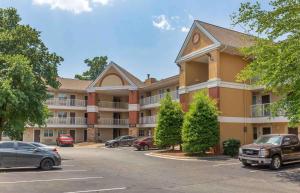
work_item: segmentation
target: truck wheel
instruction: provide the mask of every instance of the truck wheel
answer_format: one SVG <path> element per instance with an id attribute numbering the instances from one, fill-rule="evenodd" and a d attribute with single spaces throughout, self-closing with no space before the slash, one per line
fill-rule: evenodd
<path id="1" fill-rule="evenodd" d="M 246 162 L 247 161 L 242 161 L 243 166 L 248 167 L 252 165 Z"/>
<path id="2" fill-rule="evenodd" d="M 272 157 L 272 162 L 271 160 L 270 168 L 274 170 L 277 170 L 281 167 L 282 163 L 281 157 L 277 155 L 276 155 Z"/>
<path id="3" fill-rule="evenodd" d="M 149 150 L 149 146 L 147 145 L 146 145 L 143 147 L 144 151 L 148 151 Z"/>
<path id="4" fill-rule="evenodd" d="M 54 164 L 52 160 L 48 158 L 47 158 L 43 160 L 42 160 L 40 164 L 40 168 L 43 170 L 51 170 L 53 168 Z"/>

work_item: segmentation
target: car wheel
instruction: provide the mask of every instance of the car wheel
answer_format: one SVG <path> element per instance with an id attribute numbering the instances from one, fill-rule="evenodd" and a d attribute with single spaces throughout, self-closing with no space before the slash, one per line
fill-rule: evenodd
<path id="1" fill-rule="evenodd" d="M 271 160 L 270 168 L 274 170 L 277 170 L 281 167 L 282 163 L 281 157 L 277 155 L 276 155 L 272 157 L 272 162 Z"/>
<path id="2" fill-rule="evenodd" d="M 242 161 L 243 166 L 248 167 L 252 165 L 246 162 L 248 161 Z"/>
<path id="3" fill-rule="evenodd" d="M 149 150 L 149 146 L 147 145 L 146 145 L 143 147 L 144 151 L 148 151 Z"/>
<path id="4" fill-rule="evenodd" d="M 118 143 L 114 143 L 113 146 L 114 147 L 118 147 L 120 145 Z"/>
<path id="5" fill-rule="evenodd" d="M 40 165 L 40 168 L 43 170 L 51 170 L 52 169 L 54 165 L 53 160 L 52 160 L 48 158 L 47 158 L 43 160 L 42 161 Z"/>

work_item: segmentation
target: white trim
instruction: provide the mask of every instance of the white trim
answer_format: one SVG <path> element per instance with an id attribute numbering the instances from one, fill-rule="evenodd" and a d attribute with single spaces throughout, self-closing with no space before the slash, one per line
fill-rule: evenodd
<path id="1" fill-rule="evenodd" d="M 129 125 L 106 125 L 99 124 L 95 125 L 95 128 L 129 128 Z"/>
<path id="2" fill-rule="evenodd" d="M 182 58 L 182 56 L 183 52 L 191 38 L 193 32 L 195 28 L 197 28 L 209 38 L 213 43 L 212 45 L 219 46 L 221 45 L 221 43 L 205 29 L 196 21 L 195 20 L 191 27 L 189 32 L 176 58 L 175 63 L 177 63 L 181 62 Z M 188 55 L 190 55 L 189 53 Z"/>
<path id="3" fill-rule="evenodd" d="M 154 128 L 158 125 L 155 123 L 153 124 L 137 124 L 137 127 L 144 128 Z"/>
<path id="4" fill-rule="evenodd" d="M 219 122 L 228 123 L 274 123 L 285 122 L 289 122 L 287 118 L 282 116 L 278 117 L 272 117 L 274 118 L 266 117 L 257 117 L 253 118 L 249 117 L 233 117 L 219 116 L 218 119 Z"/>
<path id="5" fill-rule="evenodd" d="M 99 110 L 98 111 L 98 106 L 96 106 L 88 105 L 87 108 L 87 112 L 98 112 Z"/>
<path id="6" fill-rule="evenodd" d="M 48 109 L 52 109 L 67 110 L 87 110 L 87 107 L 70 106 L 66 106 L 60 105 L 61 106 L 55 105 L 47 105 Z"/>
<path id="7" fill-rule="evenodd" d="M 138 104 L 128 104 L 128 111 L 139 111 L 140 109 L 140 105 Z"/>
<path id="8" fill-rule="evenodd" d="M 91 87 L 87 88 L 87 92 L 105 91 L 123 90 L 137 90 L 138 88 L 134 86 L 131 86 L 128 85 L 124 86 L 111 86 L 95 87 Z"/>
<path id="9" fill-rule="evenodd" d="M 119 68 L 113 61 L 111 61 L 104 71 L 89 85 L 87 90 L 89 91 L 87 92 L 90 92 L 89 89 L 90 88 L 94 87 L 97 82 L 99 82 L 99 81 L 106 73 L 110 68 L 115 68 L 120 75 L 129 83 L 130 83 L 131 86 L 136 87 L 138 86 L 132 82 Z"/>
<path id="10" fill-rule="evenodd" d="M 128 109 L 116 108 L 110 108 L 98 107 L 99 111 L 110 112 L 128 112 Z"/>
<path id="11" fill-rule="evenodd" d="M 225 88 L 239 89 L 244 90 L 256 90 L 261 87 L 256 87 L 246 84 L 231 82 L 222 81 L 219 79 L 212 79 L 205 82 L 200 83 L 189 86 L 179 88 L 179 94 L 183 94 L 198 90 L 200 90 L 206 88 L 220 87 Z"/>
<path id="12" fill-rule="evenodd" d="M 43 128 L 86 128 L 89 126 L 87 125 L 81 125 L 67 124 L 47 124 L 47 126 L 45 127 L 40 127 Z"/>

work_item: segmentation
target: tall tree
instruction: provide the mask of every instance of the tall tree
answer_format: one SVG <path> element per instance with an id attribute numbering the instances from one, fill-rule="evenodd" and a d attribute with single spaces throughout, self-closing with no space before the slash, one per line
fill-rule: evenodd
<path id="1" fill-rule="evenodd" d="M 3 131 L 14 139 L 19 138 L 27 124 L 32 125 L 44 125 L 46 119 L 48 114 L 47 108 L 43 102 L 48 98 L 47 89 L 47 85 L 56 88 L 60 87 L 56 79 L 58 75 L 57 72 L 57 67 L 63 59 L 54 53 L 50 53 L 40 38 L 40 32 L 27 25 L 20 24 L 21 20 L 20 16 L 17 14 L 17 10 L 13 8 L 4 9 L 0 7 L 0 140 Z"/>
<path id="2" fill-rule="evenodd" d="M 102 56 L 98 57 L 94 57 L 93 59 L 86 59 L 85 58 L 84 63 L 86 63 L 89 68 L 88 70 L 81 75 L 77 74 L 76 73 L 75 78 L 82 80 L 95 80 L 98 76 L 100 74 L 103 72 L 107 65 L 107 56 Z"/>
<path id="3" fill-rule="evenodd" d="M 182 144 L 181 143 L 181 130 L 183 122 L 183 112 L 179 103 L 175 101 L 174 100 L 173 102 L 171 97 L 168 93 L 165 98 L 161 101 L 161 105 L 159 109 L 158 116 L 158 124 L 155 133 L 155 142 L 159 147 L 163 147 L 172 146 L 174 149 L 174 145 Z"/>
<path id="4" fill-rule="evenodd" d="M 195 95 L 192 103 L 190 107 L 188 112 L 185 116 L 182 130 L 183 150 L 189 153 L 198 153 L 202 154 L 210 148 L 218 144 L 219 138 L 218 110 L 217 109 L 216 102 L 207 95 L 207 93 L 200 92 Z"/>
<path id="5" fill-rule="evenodd" d="M 270 91 L 282 97 L 280 101 L 274 105 L 276 111 L 280 109 L 284 110 L 291 123 L 298 123 L 300 119 L 300 47 L 300 0 L 274 0 L 269 2 L 270 8 L 264 11 L 259 2 L 253 3 L 242 3 L 238 12 L 233 14 L 232 19 L 235 25 L 239 24 L 245 27 L 249 32 L 254 32 L 258 35 L 253 46 L 241 49 L 242 53 L 251 60 L 250 64 L 239 74 L 238 79 L 239 81 L 256 80 L 250 82 L 255 85 L 261 85 L 265 86 L 267 91 Z"/>

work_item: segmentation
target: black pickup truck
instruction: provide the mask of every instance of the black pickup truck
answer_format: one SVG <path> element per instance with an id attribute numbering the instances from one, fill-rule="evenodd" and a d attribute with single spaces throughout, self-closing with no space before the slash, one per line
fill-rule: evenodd
<path id="1" fill-rule="evenodd" d="M 265 165 L 269 165 L 271 169 L 279 169 L 284 163 L 300 162 L 300 144 L 299 139 L 297 135 L 289 134 L 274 134 L 270 135 L 264 135 L 260 137 L 252 144 L 242 146 L 239 150 L 239 159 L 244 166 L 251 166 L 252 164 Z"/>

